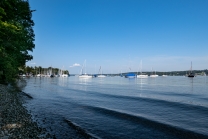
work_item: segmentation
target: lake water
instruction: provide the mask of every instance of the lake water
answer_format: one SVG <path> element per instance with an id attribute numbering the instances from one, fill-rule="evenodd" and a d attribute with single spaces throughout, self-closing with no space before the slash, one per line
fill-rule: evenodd
<path id="1" fill-rule="evenodd" d="M 190 78 L 179 76 L 173 76 L 142 79 L 129 79 L 121 77 L 110 77 L 102 78 L 82 79 L 74 76 L 67 78 L 33 78 L 25 79 L 27 83 L 23 91 L 29 94 L 34 98 L 26 101 L 25 105 L 39 125 L 45 128 L 53 134 L 59 139 L 66 139 L 70 138 L 75 139 L 95 138 L 108 139 L 138 139 L 142 138 L 146 139 L 165 138 L 169 139 L 208 138 L 208 77 L 204 76 L 199 76 L 194 78 Z"/>

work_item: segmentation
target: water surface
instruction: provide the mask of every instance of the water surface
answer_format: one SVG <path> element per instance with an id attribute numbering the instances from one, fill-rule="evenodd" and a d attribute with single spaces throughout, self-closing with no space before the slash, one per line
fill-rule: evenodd
<path id="1" fill-rule="evenodd" d="M 93 79 L 79 79 L 78 77 L 60 78 L 32 78 L 26 79 L 27 84 L 23 91 L 31 95 L 33 99 L 27 101 L 26 106 L 30 111 L 34 118 L 39 124 L 47 129 L 59 139 L 68 138 L 78 139 L 81 138 L 97 138 L 110 139 L 114 138 L 121 139 L 130 138 L 132 139 L 145 138 L 149 139 L 162 138 L 174 139 L 179 138 L 183 139 L 192 138 L 208 138 L 208 78 L 204 76 L 200 76 L 193 78 L 189 78 L 181 76 L 170 76 L 164 77 L 142 79 L 128 79 L 121 77 L 91 78 Z"/>

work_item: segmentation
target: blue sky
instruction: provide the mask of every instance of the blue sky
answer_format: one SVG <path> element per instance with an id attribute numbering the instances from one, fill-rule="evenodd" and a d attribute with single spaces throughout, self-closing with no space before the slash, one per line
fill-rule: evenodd
<path id="1" fill-rule="evenodd" d="M 52 65 L 54 67 L 67 69 L 71 73 L 79 73 L 81 68 L 79 65 L 83 64 L 86 59 L 86 69 L 88 73 L 98 72 L 100 65 L 104 73 L 113 73 L 124 72 L 133 71 L 138 71 L 141 59 L 143 64 L 143 71 L 149 71 L 153 70 L 162 71 L 188 70 L 192 61 L 193 65 L 193 69 L 208 69 L 208 0 L 29 0 L 31 8 L 37 10 L 33 14 L 33 19 L 35 23 L 34 30 L 36 36 L 35 41 L 36 46 L 33 52 L 31 53 L 34 57 L 32 61 L 27 62 L 27 66 L 37 66 L 48 67 Z"/>

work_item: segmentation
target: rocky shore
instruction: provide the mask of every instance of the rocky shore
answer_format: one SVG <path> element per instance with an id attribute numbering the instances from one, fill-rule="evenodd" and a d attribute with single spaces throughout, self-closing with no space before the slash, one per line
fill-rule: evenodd
<path id="1" fill-rule="evenodd" d="M 36 122 L 33 121 L 31 116 L 24 106 L 23 105 L 25 99 L 33 99 L 14 87 L 9 87 L 5 85 L 0 84 L 0 139 L 44 139 L 53 138 L 46 130 L 46 129 L 39 127 Z"/>

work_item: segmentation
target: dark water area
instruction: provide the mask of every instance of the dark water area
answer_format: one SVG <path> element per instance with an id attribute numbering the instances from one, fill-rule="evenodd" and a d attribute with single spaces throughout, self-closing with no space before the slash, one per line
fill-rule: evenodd
<path id="1" fill-rule="evenodd" d="M 138 139 L 142 138 L 149 139 L 161 138 L 174 139 L 208 138 L 208 78 L 205 76 L 198 76 L 194 78 L 190 78 L 179 76 L 171 76 L 166 77 L 162 77 L 142 79 L 128 79 L 121 77 L 91 78 L 93 79 L 79 79 L 78 77 L 60 78 L 33 78 L 25 79 L 27 83 L 23 91 L 33 97 L 33 99 L 28 100 L 25 105 L 32 115 L 34 120 L 38 122 L 38 124 L 45 128 L 53 134 L 59 139 L 67 138 L 78 139 L 94 138 L 103 139 L 110 139 L 114 138 L 119 139 Z"/>

